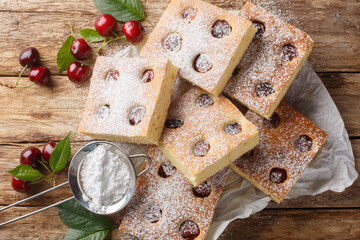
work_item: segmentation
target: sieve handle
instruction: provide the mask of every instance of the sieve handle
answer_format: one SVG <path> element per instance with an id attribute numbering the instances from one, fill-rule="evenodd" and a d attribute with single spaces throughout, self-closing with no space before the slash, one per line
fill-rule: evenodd
<path id="1" fill-rule="evenodd" d="M 147 159 L 148 161 L 148 163 L 147 168 L 138 174 L 137 177 L 138 178 L 144 174 L 150 169 L 152 162 L 151 158 L 148 155 L 144 154 L 137 154 L 129 156 L 130 159 L 134 158 L 138 158 L 142 157 Z"/>

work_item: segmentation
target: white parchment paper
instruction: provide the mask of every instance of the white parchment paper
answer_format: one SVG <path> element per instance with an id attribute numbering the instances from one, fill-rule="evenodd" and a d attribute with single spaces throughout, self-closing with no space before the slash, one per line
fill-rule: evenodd
<path id="1" fill-rule="evenodd" d="M 306 63 L 298 75 L 285 97 L 284 101 L 289 104 L 312 121 L 329 135 L 328 140 L 292 189 L 287 198 L 292 198 L 303 195 L 315 195 L 329 190 L 337 192 L 341 192 L 352 184 L 358 176 L 358 174 L 355 169 L 354 157 L 349 138 L 339 111 L 325 87 L 309 63 Z M 238 218 L 246 218 L 255 213 L 260 211 L 266 207 L 270 199 L 237 174 L 231 171 L 222 195 L 218 203 L 213 220 L 206 239 L 217 239 L 231 221 Z M 141 146 L 133 144 L 127 144 L 121 143 L 120 146 L 124 148 L 129 154 L 142 153 L 147 153 L 148 146 Z M 115 57 L 137 57 L 139 53 L 138 47 L 130 46 L 115 54 Z M 174 91 L 173 98 L 177 97 L 189 89 L 192 85 L 182 80 L 178 79 Z"/>

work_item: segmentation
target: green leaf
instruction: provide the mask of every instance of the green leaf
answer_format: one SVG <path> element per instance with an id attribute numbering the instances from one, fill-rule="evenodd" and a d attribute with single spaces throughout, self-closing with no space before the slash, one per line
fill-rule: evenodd
<path id="1" fill-rule="evenodd" d="M 34 181 L 38 180 L 44 176 L 38 171 L 39 170 L 34 169 L 29 165 L 23 165 L 23 164 L 18 166 L 12 170 L 8 171 L 7 172 L 11 174 L 20 180 L 27 181 Z"/>
<path id="2" fill-rule="evenodd" d="M 71 132 L 69 132 L 68 135 L 57 144 L 56 145 L 51 155 L 49 163 L 51 168 L 54 172 L 57 172 L 63 169 L 66 165 L 71 153 L 70 138 Z"/>
<path id="3" fill-rule="evenodd" d="M 101 240 L 105 239 L 109 232 L 109 229 L 95 232 L 87 232 L 81 231 L 74 229 L 69 229 L 64 239 L 65 240 Z"/>
<path id="4" fill-rule="evenodd" d="M 92 29 L 83 29 L 79 31 L 79 32 L 84 39 L 90 42 L 100 42 L 106 40 L 106 38 L 100 35 L 96 30 Z"/>
<path id="5" fill-rule="evenodd" d="M 116 18 L 116 20 L 121 21 L 119 22 L 124 22 L 132 20 L 141 20 L 145 19 L 144 10 L 142 5 L 141 4 L 140 0 L 93 0 L 94 3 L 97 8 L 103 13 L 109 14 Z"/>
<path id="6" fill-rule="evenodd" d="M 76 61 L 70 50 L 72 44 L 75 39 L 73 35 L 70 35 L 65 41 L 61 48 L 59 50 L 57 54 L 57 64 L 59 68 L 59 74 L 66 70 L 67 70 L 68 66 L 73 62 Z"/>
<path id="7" fill-rule="evenodd" d="M 94 232 L 108 229 L 115 226 L 107 217 L 99 215 L 94 214 L 88 211 L 83 207 L 76 200 L 72 200 L 64 203 L 58 206 L 58 212 L 62 222 L 71 228 L 82 231 L 89 232 Z"/>

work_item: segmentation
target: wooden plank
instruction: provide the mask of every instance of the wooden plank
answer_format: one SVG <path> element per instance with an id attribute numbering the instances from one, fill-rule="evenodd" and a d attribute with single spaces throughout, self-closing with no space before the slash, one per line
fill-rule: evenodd
<path id="1" fill-rule="evenodd" d="M 76 131 L 79 125 L 87 96 L 88 85 L 80 87 L 76 86 L 68 80 L 66 76 L 55 76 L 52 80 L 52 87 L 46 87 L 36 86 L 26 89 L 9 89 L 4 87 L 0 87 L 0 98 L 3 102 L 0 106 L 0 143 L 21 142 L 27 141 L 32 142 L 46 141 L 50 139 L 55 140 L 59 140 L 70 131 Z M 353 106 L 360 106 L 360 81 L 358 81 L 360 74 L 350 73 L 344 73 L 342 74 L 321 74 L 322 79 L 326 85 L 336 104 L 341 113 L 350 136 L 360 136 L 360 108 Z M 16 77 L 1 77 L 0 81 L 8 84 L 15 83 Z M 75 135 L 74 141 L 85 140 L 81 135 Z M 22 83 L 27 84 L 29 80 L 22 78 Z"/>
<path id="2" fill-rule="evenodd" d="M 65 24 L 69 24 L 77 29 L 93 27 L 94 22 L 99 13 L 91 1 L 66 1 L 56 2 L 48 0 L 42 1 L 24 0 L 26 1 L 1 1 L 0 6 L 0 17 L 4 26 L 0 30 L 0 49 L 2 49 L 2 56 L 0 60 L 0 75 L 17 75 L 21 68 L 17 61 L 18 54 L 25 47 L 30 45 L 36 47 L 40 50 L 43 62 L 53 73 L 57 73 L 56 60 L 56 54 L 69 32 Z M 302 0 L 288 1 L 284 0 L 274 1 L 258 1 L 253 2 L 259 3 L 266 9 L 274 12 L 291 23 L 307 32 L 315 39 L 316 47 L 311 58 L 315 69 L 320 72 L 355 71 L 360 72 L 360 50 L 358 46 L 360 39 L 359 27 L 360 23 L 360 2 L 355 0 L 338 1 L 334 0 L 306 1 Z M 148 19 L 155 24 L 161 16 L 169 1 L 152 0 L 143 2 Z M 214 0 L 211 3 L 229 10 L 239 10 L 246 1 Z M 148 32 L 152 31 L 148 23 L 144 22 Z M 11 48 L 8 47 L 11 41 Z"/>
<path id="3" fill-rule="evenodd" d="M 264 239 L 302 239 L 306 240 L 311 239 L 360 239 L 360 209 L 333 209 L 291 210 L 279 209 L 276 210 L 265 210 L 253 215 L 246 219 L 238 219 L 229 224 L 229 225 L 218 240 Z M 54 208 L 5 226 L 1 228 L 1 239 L 12 239 L 16 240 L 37 239 L 63 239 L 68 229 L 65 225 L 62 224 L 57 214 L 57 210 Z M 0 222 L 25 214 L 30 211 L 37 209 L 37 207 L 18 207 L 7 214 L 0 215 Z M 126 240 L 133 239 L 114 228 L 111 233 L 111 239 L 118 240 Z"/>
<path id="4" fill-rule="evenodd" d="M 317 239 L 360 239 L 360 209 L 337 210 L 329 209 L 314 210 L 265 210 L 246 219 L 241 219 L 231 222 L 224 233 L 219 238 L 219 240 L 225 240 L 276 239 L 296 239 L 300 240 Z"/>
<path id="5" fill-rule="evenodd" d="M 5 172 L 15 167 L 19 164 L 19 155 L 23 149 L 30 146 L 34 146 L 42 149 L 43 143 L 21 143 L 17 144 L 0 144 L 0 205 L 7 205 L 47 189 L 53 185 L 49 180 L 33 186 L 28 194 L 18 193 L 12 189 L 10 181 L 11 175 Z M 270 203 L 269 208 L 360 208 L 360 178 L 354 184 L 342 193 L 327 192 L 316 196 L 306 196 L 293 199 L 287 199 L 282 204 Z M 24 206 L 45 206 L 71 196 L 70 188 L 65 186 L 55 191 L 47 194 L 43 197 L 21 204 Z M 351 140 L 354 151 L 356 162 L 356 168 L 360 173 L 360 139 Z M 65 169 L 56 174 L 56 178 L 57 184 L 67 181 L 67 169 Z M 72 154 L 75 154 L 78 149 L 86 143 L 84 142 L 72 143 Z"/>

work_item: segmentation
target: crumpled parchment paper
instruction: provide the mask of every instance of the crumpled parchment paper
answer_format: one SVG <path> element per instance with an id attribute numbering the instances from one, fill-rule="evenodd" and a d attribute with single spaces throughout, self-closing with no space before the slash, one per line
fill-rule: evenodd
<path id="1" fill-rule="evenodd" d="M 341 116 L 336 106 L 324 85 L 309 63 L 306 63 L 298 75 L 285 97 L 283 100 L 312 121 L 329 135 L 327 141 L 293 188 L 287 198 L 292 198 L 303 195 L 315 195 L 329 190 L 337 192 L 341 192 L 352 184 L 358 176 L 355 167 L 354 157 L 350 141 Z M 231 171 L 222 195 L 218 203 L 211 226 L 206 238 L 208 240 L 217 238 L 231 221 L 238 218 L 246 218 L 255 213 L 260 211 L 266 207 L 271 200 L 248 182 L 235 173 Z M 146 153 L 149 147 L 132 144 L 118 143 L 121 147 L 130 154 L 141 153 Z M 139 57 L 139 46 L 130 46 L 113 55 L 116 57 Z M 182 80 L 178 79 L 174 91 L 173 98 L 176 98 L 189 89 L 192 85 Z M 137 162 L 136 165 L 140 166 L 142 162 Z"/>

